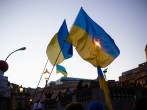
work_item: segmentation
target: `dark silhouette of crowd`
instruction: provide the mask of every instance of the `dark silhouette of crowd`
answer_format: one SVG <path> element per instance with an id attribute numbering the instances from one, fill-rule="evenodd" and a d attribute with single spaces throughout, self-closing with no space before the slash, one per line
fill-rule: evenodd
<path id="1" fill-rule="evenodd" d="M 85 110 L 83 106 L 80 102 L 74 102 L 72 103 L 71 103 L 66 106 L 66 110 Z M 88 105 L 88 109 L 86 110 L 103 110 L 103 105 L 98 101 L 92 101 L 94 102 L 90 102 Z"/>
<path id="2" fill-rule="evenodd" d="M 147 97 L 142 97 L 142 98 L 135 101 L 132 109 L 130 110 L 147 110 Z"/>
<path id="3" fill-rule="evenodd" d="M 71 103 L 67 105 L 66 110 L 84 110 L 84 108 L 82 104 L 78 102 L 74 102 L 76 103 Z"/>

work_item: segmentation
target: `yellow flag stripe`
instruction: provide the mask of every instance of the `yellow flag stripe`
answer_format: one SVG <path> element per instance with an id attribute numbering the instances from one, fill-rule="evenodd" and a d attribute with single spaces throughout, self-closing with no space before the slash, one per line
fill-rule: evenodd
<path id="1" fill-rule="evenodd" d="M 50 40 L 50 45 L 48 45 L 47 50 L 46 52 L 49 59 L 52 65 L 54 65 L 56 60 L 57 59 L 56 65 L 57 64 L 61 63 L 64 59 L 64 57 L 58 42 L 58 36 L 57 38 L 58 34 L 55 34 L 51 41 Z M 60 55 L 58 54 L 60 53 Z M 59 55 L 59 57 L 57 56 Z M 58 59 L 56 58 L 58 57 Z"/>
<path id="2" fill-rule="evenodd" d="M 88 34 L 86 31 L 79 27 L 74 25 L 72 28 L 70 33 L 67 39 L 67 41 L 72 43 L 76 48 L 76 49 L 81 57 L 85 60 L 91 63 L 93 66 L 98 67 L 105 67 L 109 65 L 114 59 L 114 58 L 102 50 L 100 47 L 96 46 L 93 40 Z"/>

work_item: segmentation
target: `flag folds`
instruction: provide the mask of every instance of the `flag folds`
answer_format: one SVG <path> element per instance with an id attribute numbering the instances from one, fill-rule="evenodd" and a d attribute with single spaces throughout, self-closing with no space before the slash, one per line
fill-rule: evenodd
<path id="1" fill-rule="evenodd" d="M 56 73 L 61 73 L 65 76 L 63 77 L 67 77 L 67 73 L 66 69 L 62 66 L 60 65 L 56 65 Z"/>
<path id="2" fill-rule="evenodd" d="M 116 45 L 115 44 L 114 40 L 96 23 L 91 19 L 83 9 L 84 8 L 81 8 L 77 17 L 72 28 L 71 29 L 69 36 L 68 35 L 67 41 L 72 43 L 76 48 L 77 51 L 82 58 L 92 64 L 93 66 L 98 67 L 105 67 L 109 65 L 120 53 L 120 52 Z"/>
<path id="3" fill-rule="evenodd" d="M 46 52 L 49 60 L 52 65 L 60 64 L 60 63 L 66 59 L 70 58 L 71 56 L 72 58 L 73 52 L 72 48 L 73 50 L 73 48 L 71 43 L 67 42 L 66 43 L 66 39 L 69 33 L 68 34 L 67 24 L 66 26 L 66 22 L 64 19 L 64 21 L 58 32 L 58 33 L 55 34 L 54 37 L 53 37 L 48 45 Z"/>

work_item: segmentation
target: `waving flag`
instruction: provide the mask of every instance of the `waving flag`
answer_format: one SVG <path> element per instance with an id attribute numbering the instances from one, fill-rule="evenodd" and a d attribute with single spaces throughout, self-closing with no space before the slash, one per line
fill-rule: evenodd
<path id="1" fill-rule="evenodd" d="M 66 42 L 66 39 L 69 33 L 68 34 L 67 24 L 66 26 L 66 22 L 64 19 L 64 21 L 58 32 L 58 34 L 57 32 L 51 40 L 48 46 L 46 51 L 48 58 L 52 65 L 55 65 L 60 63 L 66 59 L 70 58 L 71 56 L 72 58 L 73 52 L 72 44 L 68 42 Z"/>
<path id="2" fill-rule="evenodd" d="M 70 33 L 67 39 L 67 41 L 72 43 L 76 48 L 77 51 L 82 58 L 87 61 L 91 63 L 93 66 L 98 67 L 105 67 L 109 65 L 120 53 L 120 52 L 116 45 L 115 44 L 113 39 L 97 24 L 91 19 L 83 9 L 84 8 L 81 8 L 77 17 L 72 28 L 71 29 Z"/>
<path id="3" fill-rule="evenodd" d="M 65 76 L 63 77 L 67 77 L 67 73 L 65 68 L 64 67 L 60 65 L 56 65 L 56 73 L 61 73 Z"/>
<path id="4" fill-rule="evenodd" d="M 77 51 L 82 58 L 90 63 L 94 66 L 97 67 L 101 89 L 103 89 L 106 101 L 107 107 L 109 110 L 113 110 L 109 95 L 109 90 L 106 82 L 104 78 L 103 74 L 101 70 L 102 67 L 105 67 L 112 63 L 115 58 L 117 58 L 120 53 L 120 52 L 114 41 L 100 26 L 89 17 L 85 11 L 81 8 L 77 17 L 72 28 L 71 29 L 70 33 L 67 39 L 67 41 L 72 43 L 76 48 Z"/>

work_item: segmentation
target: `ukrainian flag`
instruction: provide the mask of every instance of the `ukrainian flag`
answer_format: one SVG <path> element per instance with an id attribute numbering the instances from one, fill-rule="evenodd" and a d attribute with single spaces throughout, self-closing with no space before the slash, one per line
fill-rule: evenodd
<path id="1" fill-rule="evenodd" d="M 96 23 L 89 17 L 83 9 L 84 8 L 81 8 L 77 17 L 67 39 L 67 41 L 72 43 L 76 48 L 77 51 L 82 58 L 87 61 L 90 62 L 93 66 L 98 67 L 105 67 L 109 65 L 120 53 L 119 49 L 117 47 L 115 44 L 114 40 Z"/>
<path id="2" fill-rule="evenodd" d="M 63 77 L 67 77 L 67 73 L 66 69 L 62 66 L 60 65 L 56 65 L 56 73 L 61 73 L 65 76 Z"/>
<path id="3" fill-rule="evenodd" d="M 63 23 L 62 24 L 62 25 L 59 30 L 58 33 L 57 32 L 51 40 L 50 43 L 49 43 L 46 51 L 48 58 L 52 65 L 55 65 L 60 63 L 66 59 L 70 58 L 71 56 L 72 58 L 73 52 L 73 48 L 71 43 L 67 42 L 66 41 L 67 38 L 69 34 L 68 31 L 65 19 Z"/>

